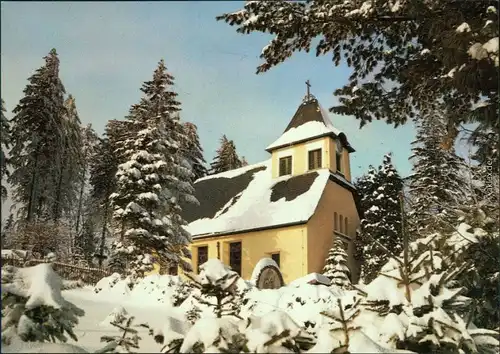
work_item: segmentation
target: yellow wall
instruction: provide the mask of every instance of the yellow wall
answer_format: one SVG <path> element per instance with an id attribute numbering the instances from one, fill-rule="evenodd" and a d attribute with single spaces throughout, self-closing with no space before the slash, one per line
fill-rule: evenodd
<path id="1" fill-rule="evenodd" d="M 308 172 L 308 151 L 320 148 L 322 149 L 322 168 L 327 168 L 334 172 L 336 171 L 336 147 L 335 140 L 329 137 L 325 137 L 316 139 L 300 144 L 282 148 L 272 151 L 272 174 L 273 178 L 279 177 L 279 159 L 286 156 L 292 156 L 292 175 L 299 175 Z M 342 160 L 343 164 L 343 171 L 345 178 L 349 181 L 351 180 L 349 154 L 347 149 L 343 149 L 343 156 Z"/>
<path id="2" fill-rule="evenodd" d="M 229 243 L 234 242 L 242 242 L 242 278 L 248 280 L 251 276 L 255 266 L 260 259 L 267 257 L 269 258 L 271 253 L 280 253 L 280 267 L 284 278 L 285 284 L 306 274 L 307 274 L 307 259 L 306 255 L 307 243 L 307 225 L 297 225 L 278 229 L 274 229 L 244 233 L 233 235 L 200 239 L 194 239 L 190 247 L 192 254 L 192 266 L 196 271 L 198 267 L 197 260 L 198 256 L 197 247 L 202 246 L 208 246 L 208 258 L 217 258 L 217 242 L 220 242 L 220 251 L 221 259 L 224 264 L 229 264 Z"/>
<path id="3" fill-rule="evenodd" d="M 348 218 L 348 235 L 351 240 L 349 243 L 349 265 L 352 274 L 357 275 L 357 266 L 352 257 L 354 249 L 354 243 L 355 231 L 359 224 L 359 218 L 352 193 L 348 190 L 329 180 L 315 213 L 308 223 L 308 242 L 308 263 L 307 273 L 317 272 L 321 274 L 329 250 L 332 246 L 334 239 L 334 212 Z"/>

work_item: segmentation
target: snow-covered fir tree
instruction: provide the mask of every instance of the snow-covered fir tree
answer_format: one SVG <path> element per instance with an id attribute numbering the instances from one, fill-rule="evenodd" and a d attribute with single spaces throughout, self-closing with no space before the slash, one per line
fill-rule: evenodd
<path id="1" fill-rule="evenodd" d="M 331 284 L 343 288 L 347 288 L 351 284 L 350 277 L 350 271 L 348 265 L 348 255 L 344 249 L 343 242 L 337 238 L 334 243 L 328 254 L 323 271 L 323 275 L 327 276 L 331 280 Z"/>
<path id="2" fill-rule="evenodd" d="M 155 70 L 152 81 L 145 82 L 141 90 L 145 94 L 139 104 L 132 106 L 128 119 L 135 127 L 137 134 L 123 142 L 123 153 L 128 160 L 118 166 L 116 192 L 111 195 L 114 208 L 113 217 L 117 225 L 116 240 L 124 245 L 130 260 L 129 271 L 135 276 L 141 276 L 152 267 L 153 255 L 163 262 L 179 266 L 186 271 L 191 269 L 190 263 L 183 258 L 190 255 L 187 248 L 191 240 L 190 235 L 182 227 L 187 224 L 180 214 L 179 202 L 183 199 L 189 202 L 197 202 L 192 195 L 194 190 L 191 183 L 192 174 L 186 158 L 180 153 L 186 137 L 182 126 L 178 119 L 179 103 L 175 99 L 177 94 L 169 89 L 173 82 L 173 76 L 167 73 L 163 59 Z"/>
<path id="3" fill-rule="evenodd" d="M 249 165 L 245 157 L 243 156 L 241 159 L 241 165 L 242 167 L 247 166 Z"/>
<path id="4" fill-rule="evenodd" d="M 90 207 L 94 208 L 95 212 L 93 215 L 99 229 L 98 231 L 99 237 L 97 252 L 99 256 L 99 265 L 102 265 L 102 258 L 104 255 L 109 223 L 111 216 L 110 196 L 115 191 L 116 183 L 116 175 L 118 163 L 115 152 L 109 138 L 100 138 L 90 163 L 90 183 L 91 187 L 90 192 Z M 107 126 L 107 132 L 109 135 L 109 130 Z"/>
<path id="5" fill-rule="evenodd" d="M 137 329 L 133 328 L 132 324 L 134 320 L 134 316 L 119 316 L 119 318 L 111 322 L 110 324 L 117 328 L 120 332 L 120 334 L 116 336 L 105 335 L 101 337 L 101 342 L 107 343 L 104 348 L 101 349 L 97 352 L 104 353 L 110 352 L 123 353 L 135 353 L 135 350 L 139 349 L 139 342 L 142 338 L 138 334 Z"/>
<path id="6" fill-rule="evenodd" d="M 194 176 L 194 180 L 207 176 L 208 170 L 207 172 L 206 162 L 203 156 L 203 150 L 200 143 L 196 125 L 190 122 L 186 122 L 183 124 L 187 138 L 185 141 L 187 146 L 183 147 L 184 153 L 187 159 L 192 167 L 192 171 Z"/>
<path id="7" fill-rule="evenodd" d="M 491 170 L 492 173 L 498 174 L 499 170 L 499 161 L 500 157 L 499 153 L 500 147 L 500 138 L 499 127 L 495 127 L 495 130 L 491 129 L 484 132 L 475 132 L 471 137 L 472 142 L 477 148 L 472 158 L 477 161 L 478 161 L 480 166 L 484 166 Z"/>
<path id="8" fill-rule="evenodd" d="M 0 188 L 0 195 L 3 202 L 7 197 L 7 188 L 3 182 L 5 177 L 7 177 L 9 174 L 7 167 L 8 165 L 8 161 L 6 153 L 10 146 L 10 124 L 8 120 L 5 115 L 6 110 L 4 102 L 2 98 L 1 103 L 2 107 L 1 107 L 0 130 L 0 134 L 1 140 L 0 144 L 1 148 L 0 153 L 0 181 L 2 182 Z"/>
<path id="9" fill-rule="evenodd" d="M 9 242 L 11 240 L 14 229 L 15 224 L 14 217 L 13 213 L 10 213 L 9 216 L 3 224 L 2 226 L 1 235 L 1 247 L 2 249 L 10 247 Z"/>
<path id="10" fill-rule="evenodd" d="M 231 170 L 242 167 L 242 162 L 237 154 L 235 145 L 233 141 L 228 139 L 224 134 L 220 140 L 220 148 L 216 151 L 216 155 L 211 165 L 210 173 L 215 174 Z"/>
<path id="11" fill-rule="evenodd" d="M 53 270 L 51 264 L 45 263 L 33 267 L 19 268 L 8 266 L 3 267 L 1 276 L 2 304 L 2 342 L 5 346 L 17 339 L 27 342 L 66 342 L 68 338 L 78 341 L 73 329 L 78 323 L 78 317 L 84 316 L 84 311 L 64 299 L 61 293 L 62 280 Z"/>
<path id="12" fill-rule="evenodd" d="M 188 274 L 187 275 L 192 281 L 194 286 L 199 290 L 199 294 L 195 294 L 194 297 L 199 303 L 207 306 L 213 309 L 214 314 L 218 318 L 225 316 L 233 316 L 238 317 L 239 308 L 236 299 L 237 295 L 237 289 L 236 284 L 239 279 L 238 274 L 225 265 L 219 259 L 210 259 L 200 266 L 200 272 L 199 276 Z"/>
<path id="13" fill-rule="evenodd" d="M 82 150 L 83 144 L 80 124 L 81 124 L 77 111 L 74 97 L 70 94 L 64 103 L 65 107 L 62 123 L 63 132 L 62 137 L 62 145 L 61 158 L 57 170 L 55 194 L 53 199 L 51 216 L 53 221 L 57 222 L 64 216 L 68 216 L 78 197 L 79 181 L 83 166 L 83 159 Z"/>
<path id="14" fill-rule="evenodd" d="M 405 246 L 401 256 L 390 258 L 376 279 L 362 289 L 367 294 L 362 306 L 369 311 L 362 311 L 359 317 L 359 324 L 371 322 L 370 326 L 379 326 L 379 338 L 390 348 L 406 349 L 418 353 L 494 353 L 495 347 L 499 345 L 497 333 L 472 326 L 464 316 L 470 308 L 471 300 L 461 295 L 464 289 L 456 287 L 456 278 L 468 265 L 463 263 L 452 266 L 446 262 L 446 257 L 435 241 L 438 234 L 433 234 Z M 378 314 L 374 318 L 373 313 Z"/>
<path id="15" fill-rule="evenodd" d="M 445 230 L 438 233 L 440 241 L 447 247 L 441 247 L 448 263 L 452 265 L 468 263 L 470 265 L 457 278 L 457 283 L 466 289 L 464 294 L 473 300 L 473 312 L 471 316 L 474 323 L 482 327 L 493 329 L 497 327 L 500 314 L 498 304 L 500 300 L 500 294 L 498 286 L 499 274 L 495 266 L 500 249 L 499 235 L 500 223 L 498 217 L 500 210 L 499 201 L 500 189 L 498 176 L 490 173 L 483 175 L 474 173 L 479 166 L 467 165 L 463 171 L 462 175 L 465 180 L 467 199 L 446 205 L 448 212 L 458 218 L 459 224 L 450 231 Z"/>
<path id="16" fill-rule="evenodd" d="M 391 154 L 385 154 L 382 165 L 375 171 L 373 167 L 370 167 L 368 174 L 357 182 L 362 195 L 361 204 L 363 215 L 361 222 L 360 239 L 363 249 L 363 260 L 361 268 L 361 276 L 364 282 L 370 281 L 375 278 L 379 270 L 387 262 L 389 255 L 386 250 L 388 249 L 397 254 L 401 251 L 402 241 L 400 237 L 401 227 L 401 214 L 400 197 L 402 192 L 403 184 L 402 180 L 392 163 Z"/>
<path id="17" fill-rule="evenodd" d="M 455 204 L 464 198 L 463 191 L 464 183 L 459 174 L 460 169 L 464 165 L 463 160 L 456 155 L 452 146 L 447 148 L 443 147 L 443 140 L 446 135 L 446 119 L 441 111 L 437 111 L 431 116 L 427 117 L 418 124 L 416 139 L 413 143 L 412 154 L 409 159 L 413 162 L 413 174 L 408 177 L 409 183 L 409 192 L 413 198 L 409 218 L 411 230 L 423 235 L 436 230 L 442 230 L 455 224 L 456 218 L 448 212 L 446 205 Z"/>
<path id="18" fill-rule="evenodd" d="M 85 200 L 90 198 L 85 194 L 89 183 L 91 167 L 91 164 L 95 155 L 97 147 L 99 143 L 99 139 L 91 124 L 89 124 L 84 127 L 80 127 L 81 131 L 82 142 L 81 151 L 80 170 L 78 192 L 78 199 L 76 212 L 75 231 L 78 235 L 82 223 L 82 219 L 84 219 L 85 215 L 83 215 L 85 210 Z M 105 159 L 105 156 L 99 156 L 100 159 Z"/>
<path id="19" fill-rule="evenodd" d="M 377 187 L 375 182 L 377 177 L 377 170 L 371 165 L 369 165 L 367 173 L 359 177 L 354 183 L 356 187 L 358 193 L 361 212 L 360 218 L 362 219 L 369 208 L 370 209 L 373 204 L 373 197 Z M 354 258 L 360 265 L 364 259 L 363 254 L 363 250 L 365 242 L 362 236 L 361 232 L 357 232 L 357 234 L 354 243 L 355 252 L 354 250 Z"/>
<path id="20" fill-rule="evenodd" d="M 39 217 L 49 217 L 57 184 L 58 169 L 61 165 L 63 160 L 62 152 L 65 133 L 63 119 L 66 110 L 64 106 L 64 97 L 65 89 L 59 77 L 59 61 L 55 48 L 45 57 L 45 65 L 38 69 L 28 80 L 29 82 L 24 91 L 25 95 L 13 111 L 14 115 L 11 121 L 11 140 L 13 144 L 9 156 L 12 167 L 12 173 L 8 179 L 13 191 L 12 197 L 21 218 L 31 221 Z"/>
<path id="21" fill-rule="evenodd" d="M 235 27 L 238 33 L 249 34 L 255 32 L 272 33 L 271 41 L 261 52 L 262 63 L 256 71 L 261 74 L 286 61 L 296 53 L 313 49 L 317 55 L 331 56 L 336 65 L 344 63 L 353 68 L 353 73 L 346 84 L 334 92 L 339 98 L 339 105 L 331 109 L 334 113 L 355 116 L 363 125 L 375 119 L 383 119 L 397 126 L 415 118 L 417 113 L 440 105 L 443 101 L 450 102 L 450 117 L 454 124 L 449 125 L 451 137 L 458 124 L 471 119 L 471 110 L 477 105 L 474 122 L 479 123 L 477 129 L 485 131 L 498 121 L 498 7 L 498 2 L 492 1 L 470 3 L 438 0 L 423 3 L 417 0 L 372 2 L 368 1 L 352 1 L 346 2 L 315 0 L 303 2 L 278 1 L 247 1 L 242 8 L 216 17 Z M 427 120 L 426 116 L 419 116 L 417 120 Z"/>
<path id="22" fill-rule="evenodd" d="M 96 236 L 96 226 L 93 217 L 88 217 L 83 221 L 83 225 L 76 236 L 74 242 L 74 246 L 79 249 L 83 258 L 87 264 L 92 264 L 94 256 L 98 250 L 99 240 Z"/>

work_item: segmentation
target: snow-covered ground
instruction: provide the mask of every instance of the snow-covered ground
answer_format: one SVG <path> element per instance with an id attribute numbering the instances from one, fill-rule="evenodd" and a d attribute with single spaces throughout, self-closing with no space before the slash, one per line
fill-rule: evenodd
<path id="1" fill-rule="evenodd" d="M 447 314 L 442 307 L 443 303 L 455 303 L 462 307 L 468 303 L 468 299 L 460 295 L 459 289 L 446 288 L 442 280 L 446 273 L 434 274 L 419 287 L 415 282 L 408 287 L 400 287 L 398 261 L 391 259 L 382 270 L 387 276 L 379 276 L 362 289 L 363 295 L 349 286 L 343 289 L 335 285 L 311 285 L 310 281 L 320 276 L 312 274 L 279 289 L 259 290 L 250 282 L 244 280 L 218 260 L 212 259 L 201 266 L 201 274 L 192 276 L 193 284 L 187 288 L 178 277 L 163 275 L 150 275 L 133 284 L 115 274 L 102 280 L 94 287 L 75 288 L 61 291 L 62 281 L 48 264 L 25 268 L 5 267 L 2 276 L 3 305 L 2 318 L 2 341 L 9 340 L 2 348 L 2 352 L 61 352 L 72 353 L 97 352 L 107 345 L 100 340 L 107 335 L 113 346 L 122 333 L 111 322 L 123 323 L 127 317 L 135 317 L 131 327 L 135 327 L 140 338 L 135 353 L 160 352 L 162 347 L 177 348 L 182 352 L 190 352 L 201 345 L 206 351 L 229 350 L 233 344 L 239 353 L 242 339 L 250 352 L 284 352 L 285 345 L 302 346 L 301 352 L 328 352 L 344 346 L 354 353 L 368 352 L 375 353 L 409 353 L 403 350 L 396 350 L 398 340 L 420 341 L 431 327 L 435 334 L 433 340 L 437 343 L 456 343 L 458 348 L 466 337 L 467 345 L 478 349 L 472 352 L 494 354 L 499 344 L 496 332 L 469 326 L 455 313 Z M 432 259 L 427 251 L 414 261 L 421 265 L 413 275 L 420 279 L 424 273 L 429 275 L 428 266 L 439 268 L 438 253 Z M 68 336 L 77 338 L 64 344 L 48 343 L 47 331 L 57 332 L 61 327 L 57 324 L 66 325 Z M 20 342 L 13 339 L 32 340 L 39 337 L 47 343 Z M 36 316 L 45 322 L 41 327 L 30 318 Z M 388 308 L 401 308 L 399 313 L 384 313 Z M 40 311 L 41 306 L 52 307 L 52 312 Z M 161 344 L 150 335 L 148 328 L 153 330 Z M 422 317 L 417 315 L 422 308 L 426 310 Z M 67 313 L 74 313 L 69 317 L 61 317 Z M 38 308 L 38 313 L 29 312 Z M 74 327 L 74 336 L 69 327 Z M 146 323 L 148 327 L 137 327 Z"/>
<path id="2" fill-rule="evenodd" d="M 78 342 L 69 341 L 69 343 L 75 344 L 85 349 L 90 352 L 100 349 L 105 345 L 99 339 L 105 335 L 119 335 L 118 329 L 109 324 L 109 315 L 120 308 L 124 308 L 128 314 L 135 317 L 134 323 L 138 324 L 146 322 L 153 326 L 158 326 L 163 325 L 168 311 L 168 307 L 161 303 L 145 298 L 143 302 L 128 301 L 107 296 L 100 296 L 94 292 L 93 287 L 87 287 L 83 288 L 65 291 L 64 290 L 63 295 L 67 300 L 72 302 L 81 308 L 85 311 L 85 315 L 80 319 L 80 323 L 76 326 L 75 333 L 78 338 Z M 153 339 L 145 328 L 137 328 L 142 339 L 140 343 L 140 347 L 136 352 L 143 353 L 159 352 L 160 344 L 155 343 Z"/>

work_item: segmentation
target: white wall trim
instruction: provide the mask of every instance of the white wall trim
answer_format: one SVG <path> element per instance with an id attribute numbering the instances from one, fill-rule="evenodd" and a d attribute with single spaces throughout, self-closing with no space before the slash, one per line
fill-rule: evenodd
<path id="1" fill-rule="evenodd" d="M 289 156 L 292 156 L 292 161 L 293 159 L 293 154 L 294 150 L 293 148 L 289 148 L 289 149 L 278 151 L 276 154 L 278 159 L 279 158 L 285 157 Z"/>
<path id="2" fill-rule="evenodd" d="M 324 140 L 320 140 L 320 141 L 311 142 L 306 144 L 306 150 L 309 151 L 313 150 L 320 149 L 324 150 Z"/>

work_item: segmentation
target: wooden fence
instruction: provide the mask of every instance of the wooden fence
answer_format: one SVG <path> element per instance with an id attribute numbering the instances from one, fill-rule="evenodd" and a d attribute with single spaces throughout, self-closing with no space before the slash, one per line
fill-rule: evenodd
<path id="1" fill-rule="evenodd" d="M 36 259 L 21 259 L 17 257 L 2 257 L 1 261 L 2 265 L 11 265 L 17 267 L 28 267 L 43 263 L 51 263 L 55 272 L 59 274 L 63 279 L 70 280 L 79 280 L 88 285 L 94 285 L 103 278 L 112 274 L 105 269 L 99 268 L 94 268 L 77 265 L 58 262 L 49 262 L 48 260 Z"/>

